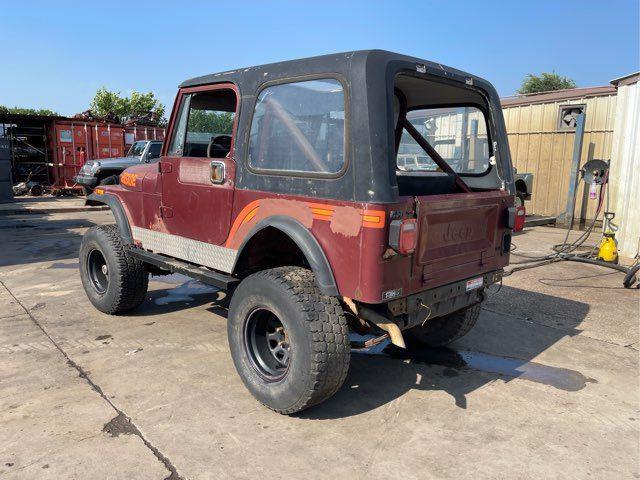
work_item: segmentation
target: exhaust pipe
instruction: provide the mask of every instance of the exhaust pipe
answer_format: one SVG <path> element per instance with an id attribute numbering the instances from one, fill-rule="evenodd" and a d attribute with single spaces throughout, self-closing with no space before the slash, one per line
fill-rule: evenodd
<path id="1" fill-rule="evenodd" d="M 392 343 L 397 346 L 404 349 L 406 346 L 403 336 L 400 329 L 397 324 L 388 318 L 376 312 L 370 308 L 360 305 L 357 309 L 359 316 L 368 321 L 369 321 L 388 333 L 389 336 Z"/>

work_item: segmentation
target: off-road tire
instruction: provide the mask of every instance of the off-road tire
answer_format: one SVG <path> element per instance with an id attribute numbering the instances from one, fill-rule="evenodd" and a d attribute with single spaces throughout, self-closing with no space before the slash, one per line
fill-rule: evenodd
<path id="1" fill-rule="evenodd" d="M 147 292 L 149 275 L 144 263 L 130 255 L 122 241 L 117 228 L 115 225 L 92 226 L 84 235 L 81 243 L 79 255 L 79 266 L 82 283 L 85 291 L 92 304 L 99 310 L 105 313 L 114 314 L 125 312 L 134 309 L 144 301 Z M 107 267 L 108 275 L 104 291 L 100 291 L 92 279 L 90 255 L 96 256 L 95 251 L 99 252 L 104 260 Z"/>
<path id="2" fill-rule="evenodd" d="M 408 348 L 419 348 L 425 345 L 435 347 L 447 345 L 467 334 L 473 327 L 477 321 L 481 308 L 481 304 L 479 303 L 464 309 L 442 317 L 427 320 L 424 326 L 418 325 L 403 332 Z"/>
<path id="3" fill-rule="evenodd" d="M 324 295 L 319 291 L 312 272 L 304 268 L 289 266 L 260 271 L 247 277 L 237 287 L 231 299 L 228 318 L 228 337 L 232 358 L 239 375 L 247 388 L 255 398 L 269 408 L 281 414 L 292 414 L 313 406 L 333 396 L 341 386 L 347 374 L 350 360 L 350 344 L 347 321 L 339 301 L 336 297 Z M 251 348 L 247 342 L 247 327 L 254 312 L 266 310 L 277 316 L 288 335 L 290 350 L 289 362 L 283 377 L 275 380 L 266 378 L 252 360 Z"/>

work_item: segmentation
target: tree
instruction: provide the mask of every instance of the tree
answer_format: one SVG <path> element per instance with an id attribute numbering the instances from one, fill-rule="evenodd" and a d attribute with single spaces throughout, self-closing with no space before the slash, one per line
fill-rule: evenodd
<path id="1" fill-rule="evenodd" d="M 554 72 L 550 73 L 544 73 L 544 72 L 539 75 L 528 74 L 523 81 L 521 87 L 517 92 L 521 94 L 526 94 L 558 90 L 576 88 L 576 83 L 570 78 L 558 75 Z"/>
<path id="2" fill-rule="evenodd" d="M 151 113 L 156 120 L 162 119 L 164 115 L 165 109 L 164 105 L 157 100 L 152 92 L 145 93 L 141 93 L 134 91 L 128 99 L 125 99 L 125 103 L 127 103 L 128 113 L 131 116 L 143 116 Z"/>
<path id="3" fill-rule="evenodd" d="M 130 97 L 124 97 L 118 92 L 109 91 L 105 87 L 101 87 L 96 93 L 90 105 L 90 109 L 93 114 L 99 117 L 115 116 L 121 119 L 129 117 L 137 117 L 148 116 L 151 120 L 161 123 L 164 121 L 165 106 L 155 98 L 153 92 L 143 93 L 133 91 Z"/>
<path id="4" fill-rule="evenodd" d="M 232 130 L 234 114 L 233 113 L 227 112 L 217 112 L 194 109 L 190 111 L 189 122 L 189 131 L 214 134 L 231 134 Z"/>
<path id="5" fill-rule="evenodd" d="M 0 114 L 25 114 L 34 115 L 53 116 L 57 116 L 58 114 L 52 110 L 46 109 L 39 109 L 19 107 L 7 107 L 0 104 Z"/>

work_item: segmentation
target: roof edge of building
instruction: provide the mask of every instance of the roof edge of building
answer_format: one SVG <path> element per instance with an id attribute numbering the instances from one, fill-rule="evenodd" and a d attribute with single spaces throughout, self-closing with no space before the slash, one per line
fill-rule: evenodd
<path id="1" fill-rule="evenodd" d="M 617 87 L 623 85 L 629 85 L 640 81 L 640 72 L 634 72 L 629 74 L 616 78 L 610 81 L 611 85 Z"/>
<path id="2" fill-rule="evenodd" d="M 506 97 L 501 98 L 501 103 L 503 107 L 533 104 L 550 103 L 558 101 L 571 100 L 589 97 L 610 95 L 615 94 L 617 90 L 615 86 L 611 85 L 591 87 L 585 87 L 552 91 Z"/>

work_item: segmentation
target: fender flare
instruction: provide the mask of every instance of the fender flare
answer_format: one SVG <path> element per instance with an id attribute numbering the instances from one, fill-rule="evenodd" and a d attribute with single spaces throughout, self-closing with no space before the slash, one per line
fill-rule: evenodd
<path id="1" fill-rule="evenodd" d="M 232 272 L 235 273 L 236 268 L 238 261 L 241 257 L 248 242 L 260 231 L 268 227 L 276 228 L 291 238 L 298 247 L 301 250 L 315 275 L 316 282 L 321 292 L 326 295 L 333 296 L 339 296 L 338 289 L 332 271 L 331 267 L 320 245 L 311 232 L 298 221 L 288 216 L 275 215 L 261 220 L 247 235 L 244 239 L 238 251 Z"/>
<path id="2" fill-rule="evenodd" d="M 92 193 L 86 197 L 86 205 L 96 205 L 103 204 L 109 207 L 114 217 L 122 240 L 125 244 L 129 245 L 133 244 L 133 239 L 129 222 L 121 202 L 116 196 L 107 193 L 101 194 Z"/>

